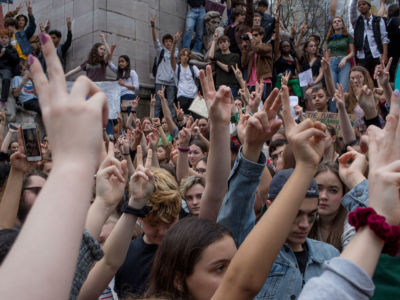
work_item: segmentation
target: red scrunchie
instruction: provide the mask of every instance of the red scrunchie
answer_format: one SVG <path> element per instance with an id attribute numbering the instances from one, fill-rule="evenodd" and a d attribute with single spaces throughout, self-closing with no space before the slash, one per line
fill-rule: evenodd
<path id="1" fill-rule="evenodd" d="M 400 251 L 400 226 L 391 226 L 385 221 L 385 217 L 378 215 L 373 208 L 369 207 L 364 208 L 357 208 L 354 212 L 350 213 L 348 218 L 349 224 L 355 227 L 356 231 L 361 227 L 368 225 L 372 231 L 374 231 L 377 236 L 382 239 L 385 243 L 382 253 L 388 254 L 392 256 L 397 256 Z"/>

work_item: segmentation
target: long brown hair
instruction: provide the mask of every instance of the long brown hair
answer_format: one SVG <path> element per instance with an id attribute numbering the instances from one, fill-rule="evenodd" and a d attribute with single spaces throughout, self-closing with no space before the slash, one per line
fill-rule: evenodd
<path id="1" fill-rule="evenodd" d="M 346 108 L 347 113 L 352 114 L 357 104 L 357 99 L 351 83 L 350 82 L 349 87 L 348 95 L 345 100 Z M 351 69 L 350 75 L 353 72 L 357 71 L 362 73 L 364 77 L 364 80 L 363 85 L 367 85 L 371 92 L 374 88 L 374 84 L 372 79 L 367 69 L 361 66 L 356 66 Z"/>
<path id="2" fill-rule="evenodd" d="M 342 250 L 342 239 L 341 239 L 343 232 L 344 228 L 344 224 L 347 216 L 347 212 L 343 205 L 340 205 L 335 217 L 332 222 L 331 226 L 331 230 L 326 241 L 324 242 L 331 244 L 340 251 Z M 334 174 L 338 178 L 342 185 L 343 195 L 346 193 L 345 186 L 341 180 L 339 175 L 339 171 L 337 163 L 331 162 L 324 162 L 319 165 L 317 172 L 315 176 L 321 173 L 330 172 Z M 309 236 L 310 238 L 320 240 L 319 233 L 319 229 L 321 225 L 321 220 L 319 216 L 311 229 Z"/>
<path id="3" fill-rule="evenodd" d="M 93 65 L 99 64 L 103 64 L 105 63 L 104 58 L 98 54 L 98 48 L 104 45 L 101 43 L 95 43 L 91 49 L 88 56 L 88 61 L 87 59 L 88 64 Z"/>
<path id="4" fill-rule="evenodd" d="M 343 18 L 339 16 L 335 16 L 332 20 L 332 21 L 329 28 L 327 36 L 327 41 L 328 41 L 332 40 L 332 36 L 334 33 L 333 25 L 333 21 L 336 19 L 340 19 L 342 22 L 343 26 L 342 31 L 342 35 L 345 37 L 349 36 L 349 34 L 345 25 Z"/>

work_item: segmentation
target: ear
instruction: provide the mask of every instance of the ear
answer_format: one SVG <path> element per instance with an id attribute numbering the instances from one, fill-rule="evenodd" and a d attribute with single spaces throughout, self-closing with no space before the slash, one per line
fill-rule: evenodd
<path id="1" fill-rule="evenodd" d="M 267 200 L 266 203 L 268 209 L 271 205 L 272 203 L 272 201 L 271 200 Z"/>
<path id="2" fill-rule="evenodd" d="M 337 138 L 337 136 L 334 136 L 330 139 L 332 139 L 332 143 L 335 143 Z"/>
<path id="3" fill-rule="evenodd" d="M 181 292 L 185 291 L 184 290 L 183 283 L 181 279 L 181 277 L 178 272 L 178 274 L 175 275 L 174 281 L 174 285 L 177 290 Z"/>

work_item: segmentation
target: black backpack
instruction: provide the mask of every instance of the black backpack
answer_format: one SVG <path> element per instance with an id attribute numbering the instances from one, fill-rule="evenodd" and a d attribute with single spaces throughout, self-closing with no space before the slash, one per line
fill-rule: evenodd
<path id="1" fill-rule="evenodd" d="M 158 68 L 161 62 L 164 57 L 164 55 L 165 49 L 162 49 L 160 53 L 158 60 L 156 56 L 154 59 L 154 61 L 152 69 L 152 73 L 154 77 L 155 78 L 157 74 Z"/>

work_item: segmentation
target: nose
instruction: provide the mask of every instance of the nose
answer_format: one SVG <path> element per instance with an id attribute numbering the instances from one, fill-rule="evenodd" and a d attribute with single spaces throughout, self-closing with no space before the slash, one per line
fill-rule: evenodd
<path id="1" fill-rule="evenodd" d="M 326 200 L 327 198 L 327 191 L 324 189 L 320 190 L 319 191 L 319 196 L 320 200 Z"/>
<path id="2" fill-rule="evenodd" d="M 306 214 L 302 214 L 302 215 L 298 217 L 297 222 L 298 227 L 302 229 L 303 230 L 307 229 L 308 225 L 309 227 L 308 216 Z"/>

